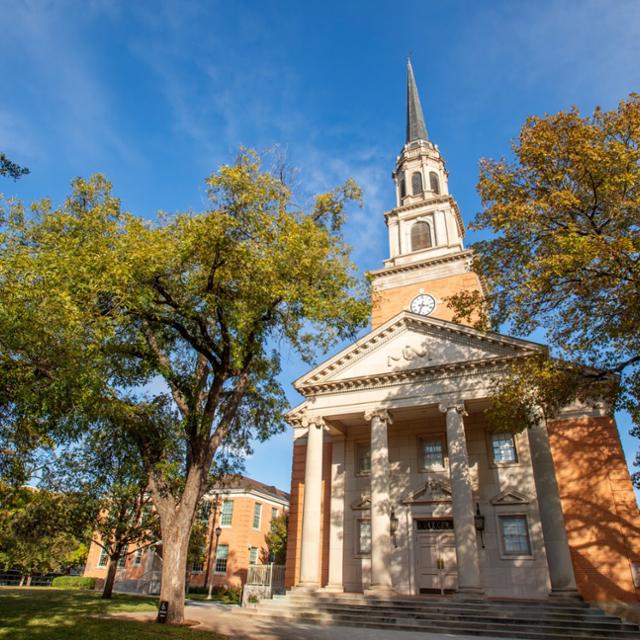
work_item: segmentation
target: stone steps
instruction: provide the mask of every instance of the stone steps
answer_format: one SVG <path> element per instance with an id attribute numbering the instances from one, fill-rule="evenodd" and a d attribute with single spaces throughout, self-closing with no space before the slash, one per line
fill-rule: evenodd
<path id="1" fill-rule="evenodd" d="M 302 592 L 291 592 L 287 595 L 264 601 L 255 609 L 244 610 L 251 615 L 269 620 L 325 625 L 337 625 L 400 631 L 415 631 L 537 640 L 567 640 L 572 638 L 590 640 L 619 639 L 640 640 L 640 631 L 637 626 L 623 623 L 620 619 L 606 614 L 577 599 L 551 599 L 544 601 L 429 599 L 405 597 L 371 597 L 354 594 L 310 594 Z"/>

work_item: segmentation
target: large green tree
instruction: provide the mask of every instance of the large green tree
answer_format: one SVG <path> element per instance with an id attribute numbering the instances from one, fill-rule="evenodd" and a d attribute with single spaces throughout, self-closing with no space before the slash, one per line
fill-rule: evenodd
<path id="1" fill-rule="evenodd" d="M 640 96 L 633 94 L 611 111 L 598 110 L 585 117 L 576 109 L 542 117 L 529 117 L 513 145 L 511 160 L 482 160 L 478 188 L 483 206 L 470 228 L 490 233 L 489 238 L 474 244 L 475 266 L 487 285 L 487 297 L 463 293 L 451 299 L 461 318 L 479 314 L 481 327 L 508 325 L 516 334 L 527 335 L 540 328 L 545 330 L 555 360 L 532 362 L 516 369 L 495 397 L 494 416 L 499 420 L 526 423 L 526 404 L 540 403 L 552 412 L 575 395 L 590 396 L 605 391 L 618 407 L 627 407 L 638 425 L 640 416 Z"/>
<path id="2" fill-rule="evenodd" d="M 102 422 L 76 442 L 58 450 L 56 459 L 47 464 L 42 483 L 59 491 L 82 494 L 87 514 L 87 520 L 94 543 L 102 549 L 108 558 L 107 573 L 104 583 L 102 598 L 111 598 L 119 561 L 139 549 L 143 549 L 158 541 L 160 537 L 158 517 L 153 507 L 148 487 L 149 477 L 135 445 L 126 429 L 121 426 Z"/>
<path id="3" fill-rule="evenodd" d="M 22 574 L 21 583 L 29 583 L 32 574 L 58 571 L 83 563 L 87 552 L 86 538 L 88 532 L 85 506 L 83 497 L 77 494 L 63 494 L 26 487 L 15 487 L 0 481 L 0 570 L 17 570 Z"/>
<path id="4" fill-rule="evenodd" d="M 25 433 L 24 439 L 73 437 L 79 426 L 96 420 L 95 414 L 108 415 L 113 424 L 125 425 L 149 474 L 149 490 L 160 519 L 163 548 L 162 600 L 169 601 L 169 622 L 183 620 L 185 570 L 190 533 L 199 500 L 210 482 L 212 464 L 224 471 L 223 461 L 250 450 L 252 438 L 264 439 L 282 428 L 286 403 L 279 379 L 281 350 L 286 347 L 310 361 L 318 348 L 325 349 L 336 340 L 349 337 L 368 320 L 368 297 L 349 260 L 349 249 L 341 237 L 345 204 L 360 197 L 359 189 L 351 180 L 332 192 L 318 196 L 307 209 L 298 207 L 281 165 L 265 171 L 257 154 L 243 151 L 234 165 L 225 165 L 208 179 L 209 208 L 204 212 L 162 217 L 151 223 L 123 212 L 107 181 L 100 177 L 74 181 L 72 196 L 57 210 L 44 200 L 27 213 L 18 205 L 6 210 L 0 271 L 0 385 L 13 432 Z M 176 411 L 174 420 L 158 420 L 154 406 L 168 403 Z"/>

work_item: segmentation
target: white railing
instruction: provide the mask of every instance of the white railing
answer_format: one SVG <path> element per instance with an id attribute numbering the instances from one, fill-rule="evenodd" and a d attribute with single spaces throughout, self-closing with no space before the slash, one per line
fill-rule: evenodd
<path id="1" fill-rule="evenodd" d="M 248 570 L 246 583 L 243 592 L 243 606 L 246 606 L 247 602 L 250 602 L 254 595 L 257 599 L 270 598 L 274 595 L 285 594 L 284 582 L 285 570 L 285 565 L 266 564 L 268 565 L 250 565 Z"/>

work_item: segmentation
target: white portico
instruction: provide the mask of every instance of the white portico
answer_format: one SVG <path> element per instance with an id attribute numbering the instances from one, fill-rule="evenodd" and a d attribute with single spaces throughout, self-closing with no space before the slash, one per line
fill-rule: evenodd
<path id="1" fill-rule="evenodd" d="M 573 573 L 561 517 L 557 520 L 559 504 L 552 474 L 544 474 L 545 492 L 541 509 L 534 467 L 550 456 L 544 438 L 528 437 L 527 433 L 498 435 L 489 433 L 481 413 L 496 383 L 513 359 L 531 356 L 544 348 L 538 345 L 404 311 L 294 383 L 307 400 L 290 413 L 297 447 L 305 444 L 304 491 L 300 543 L 300 586 L 335 590 L 393 592 L 412 594 L 446 592 L 474 595 L 542 597 L 552 589 L 573 589 Z M 557 558 L 551 575 L 547 563 L 550 543 Z M 485 526 L 478 530 L 478 510 Z M 324 518 L 319 509 L 323 502 L 326 510 Z"/>

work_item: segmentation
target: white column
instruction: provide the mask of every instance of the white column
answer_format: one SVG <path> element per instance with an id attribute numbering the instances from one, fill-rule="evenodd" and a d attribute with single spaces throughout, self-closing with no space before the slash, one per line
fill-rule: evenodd
<path id="1" fill-rule="evenodd" d="M 380 409 L 365 413 L 365 419 L 371 423 L 371 560 L 371 582 L 370 589 L 378 591 L 392 591 L 392 582 L 390 568 L 391 545 L 390 528 L 389 471 L 388 440 L 387 426 L 392 422 L 387 410 Z"/>
<path id="2" fill-rule="evenodd" d="M 575 578 L 555 472 L 555 468 L 551 452 L 546 425 L 542 411 L 537 411 L 536 424 L 528 431 L 529 443 L 545 547 L 552 591 L 553 594 L 564 595 L 577 595 Z"/>
<path id="3" fill-rule="evenodd" d="M 319 418 L 308 418 L 303 421 L 303 426 L 308 426 L 306 457 L 301 547 L 300 587 L 315 588 L 320 587 L 321 517 L 322 483 L 323 433 L 324 421 Z"/>
<path id="4" fill-rule="evenodd" d="M 479 563 L 477 545 L 477 536 L 475 526 L 473 498 L 469 475 L 468 457 L 463 420 L 464 404 L 441 404 L 439 408 L 446 416 L 446 427 L 452 495 L 455 539 L 458 575 L 458 591 L 462 594 L 481 594 Z"/>
<path id="5" fill-rule="evenodd" d="M 329 554 L 329 580 L 326 590 L 337 591 L 343 591 L 343 553 L 345 488 L 344 484 L 345 480 L 345 437 L 339 436 L 332 439 L 331 490 L 331 502 Z"/>

